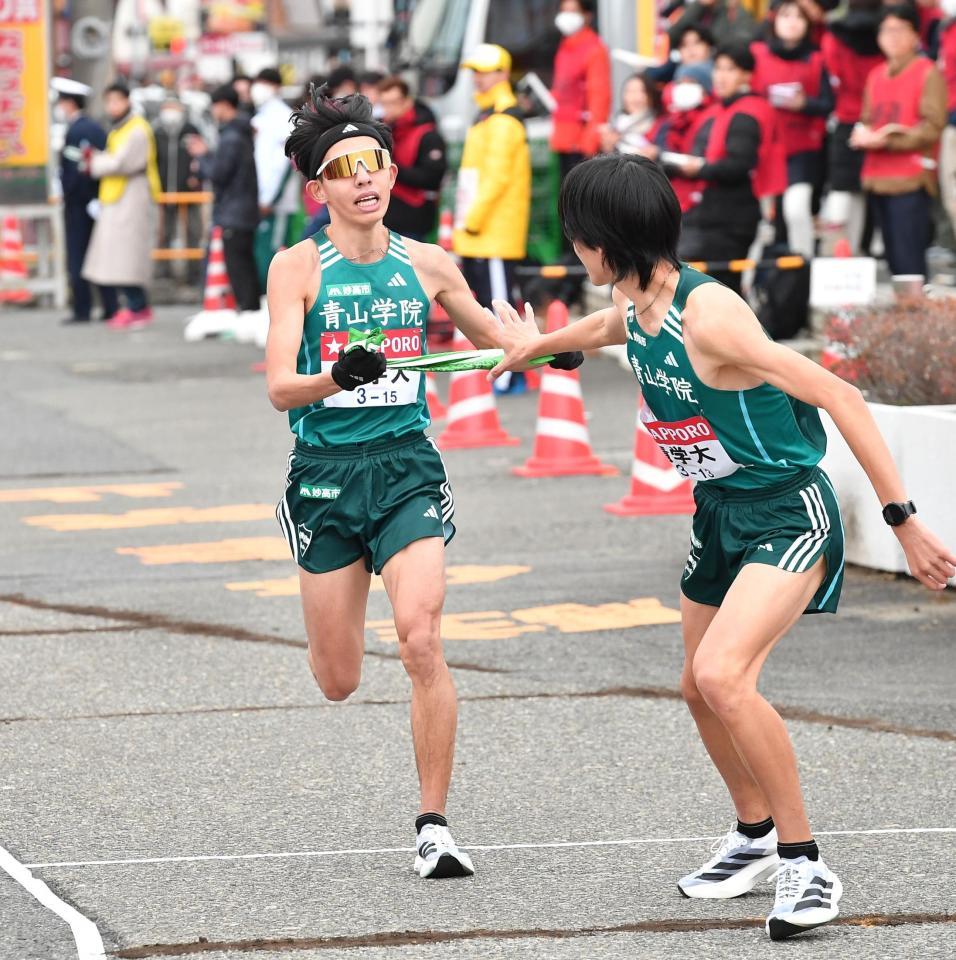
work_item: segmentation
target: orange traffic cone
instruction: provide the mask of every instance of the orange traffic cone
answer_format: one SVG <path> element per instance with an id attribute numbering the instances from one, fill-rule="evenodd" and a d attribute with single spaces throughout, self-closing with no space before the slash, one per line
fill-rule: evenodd
<path id="1" fill-rule="evenodd" d="M 440 215 L 437 239 L 439 244 L 445 251 L 452 251 L 453 242 L 454 220 L 452 211 L 446 208 L 442 210 Z"/>
<path id="2" fill-rule="evenodd" d="M 5 289 L 0 289 L 0 302 L 24 304 L 32 301 L 32 294 L 24 287 L 14 286 L 19 283 L 25 283 L 28 277 L 19 222 L 15 216 L 4 216 L 2 224 L 2 233 L 0 233 L 0 279 L 4 284 Z"/>
<path id="3" fill-rule="evenodd" d="M 211 234 L 202 311 L 190 317 L 183 335 L 187 341 L 198 341 L 208 336 L 217 335 L 233 329 L 237 318 L 236 305 L 226 270 L 221 227 L 214 226 Z"/>
<path id="4" fill-rule="evenodd" d="M 449 405 L 447 412 L 447 426 L 438 439 L 438 445 L 443 449 L 468 448 L 519 445 L 520 439 L 509 435 L 500 425 L 491 384 L 487 381 L 487 372 L 483 370 L 456 372 L 450 375 Z M 456 328 L 454 349 L 461 350 L 473 349 L 468 340 Z"/>
<path id="5" fill-rule="evenodd" d="M 639 394 L 634 457 L 630 493 L 617 502 L 604 505 L 605 512 L 621 516 L 679 514 L 693 514 L 696 508 L 690 480 L 683 479 L 659 449 L 642 422 L 641 413 L 644 406 L 643 399 Z"/>
<path id="6" fill-rule="evenodd" d="M 203 304 L 203 311 L 235 310 L 236 305 L 226 269 L 221 227 L 216 226 L 212 229 Z"/>
<path id="7" fill-rule="evenodd" d="M 511 469 L 515 475 L 525 477 L 547 477 L 573 475 L 615 475 L 619 473 L 617 467 L 601 462 L 592 452 L 585 416 L 578 371 L 555 370 L 547 368 L 542 371 L 535 441 L 532 455 L 523 465 Z M 548 309 L 546 332 L 551 333 L 567 325 L 568 319 L 568 307 L 559 301 L 553 301 Z"/>
<path id="8" fill-rule="evenodd" d="M 434 374 L 426 372 L 426 401 L 430 417 L 434 421 L 444 419 L 447 413 L 447 409 L 439 397 L 436 378 Z"/>

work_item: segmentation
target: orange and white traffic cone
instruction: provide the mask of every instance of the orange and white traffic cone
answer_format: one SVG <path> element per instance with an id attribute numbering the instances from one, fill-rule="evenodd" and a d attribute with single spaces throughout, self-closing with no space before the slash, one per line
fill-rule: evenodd
<path id="1" fill-rule="evenodd" d="M 634 458 L 632 469 L 630 493 L 617 502 L 604 505 L 605 512 L 621 516 L 680 514 L 693 514 L 696 508 L 690 481 L 680 476 L 658 447 L 647 431 L 642 421 L 641 412 L 644 405 L 643 398 L 639 395 Z"/>
<path id="2" fill-rule="evenodd" d="M 433 373 L 426 372 L 426 402 L 430 416 L 433 421 L 444 419 L 448 411 L 439 396 L 437 386 L 437 379 Z"/>
<path id="3" fill-rule="evenodd" d="M 437 238 L 439 247 L 447 251 L 451 251 L 453 246 L 454 220 L 452 210 L 445 208 L 440 213 L 438 232 Z"/>
<path id="4" fill-rule="evenodd" d="M 546 368 L 542 370 L 534 452 L 524 465 L 512 468 L 513 474 L 523 477 L 547 477 L 577 475 L 615 475 L 619 473 L 617 468 L 598 459 L 592 451 L 587 427 L 578 370 L 569 371 Z M 546 332 L 550 333 L 568 325 L 568 307 L 559 301 L 553 301 L 548 310 Z"/>
<path id="5" fill-rule="evenodd" d="M 26 283 L 28 276 L 19 221 L 15 216 L 4 216 L 2 223 L 2 233 L 0 233 L 0 285 L 0 302 L 23 304 L 32 301 L 32 294 L 23 286 L 17 286 Z"/>
<path id="6" fill-rule="evenodd" d="M 501 427 L 491 385 L 487 379 L 487 370 L 455 372 L 450 375 L 449 402 L 447 413 L 447 426 L 436 442 L 443 449 L 470 448 L 500 446 L 514 446 L 520 443 L 520 439 L 510 435 Z M 472 345 L 457 329 L 453 347 L 457 350 L 473 349 Z"/>
<path id="7" fill-rule="evenodd" d="M 226 270 L 221 227 L 214 226 L 211 234 L 202 311 L 190 317 L 183 334 L 187 341 L 196 341 L 233 329 L 237 319 L 236 305 Z"/>

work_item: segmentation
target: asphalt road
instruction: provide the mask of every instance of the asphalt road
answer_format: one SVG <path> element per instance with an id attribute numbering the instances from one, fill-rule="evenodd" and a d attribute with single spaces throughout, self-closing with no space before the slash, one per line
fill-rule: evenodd
<path id="1" fill-rule="evenodd" d="M 633 436 L 635 383 L 612 361 L 591 360 L 582 377 L 593 447 L 623 475 L 527 481 L 509 474 L 530 452 L 537 396 L 506 397 L 498 403 L 505 426 L 524 440 L 522 447 L 446 453 L 456 493 L 458 535 L 451 548 L 445 646 L 462 702 L 457 760 L 449 813 L 458 842 L 474 849 L 474 879 L 425 884 L 411 872 L 416 789 L 408 728 L 408 691 L 381 590 L 370 596 L 364 684 L 344 705 L 324 703 L 308 672 L 294 572 L 272 517 L 290 441 L 284 418 L 269 407 L 253 348 L 222 342 L 183 343 L 182 310 L 169 308 L 152 329 L 134 333 L 60 327 L 51 312 L 4 311 L 0 324 L 0 866 L 0 960 L 57 960 L 82 956 L 66 921 L 28 893 L 29 873 L 95 925 L 108 956 L 243 958 L 669 958 L 950 958 L 956 955 L 956 669 L 953 596 L 932 597 L 912 581 L 850 569 L 839 617 L 807 617 L 768 662 L 763 689 L 790 721 L 813 822 L 826 857 L 847 887 L 840 924 L 776 946 L 761 931 L 773 887 L 725 903 L 681 899 L 674 880 L 707 857 L 711 840 L 728 828 L 733 814 L 676 691 L 682 653 L 674 609 L 689 534 L 687 517 L 616 519 L 600 509 L 626 492 Z"/>

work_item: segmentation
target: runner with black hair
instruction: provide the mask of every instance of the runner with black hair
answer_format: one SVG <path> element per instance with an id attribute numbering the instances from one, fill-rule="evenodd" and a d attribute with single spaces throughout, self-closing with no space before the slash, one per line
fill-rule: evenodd
<path id="1" fill-rule="evenodd" d="M 732 291 L 676 258 L 681 216 L 678 202 L 661 168 L 643 157 L 612 155 L 587 161 L 570 172 L 560 192 L 559 213 L 565 230 L 594 285 L 613 284 L 613 305 L 545 337 L 504 302 L 495 303 L 505 328 L 506 357 L 490 376 L 556 351 L 585 350 L 624 343 L 645 399 L 644 426 L 680 474 L 697 481 L 690 552 L 680 584 L 685 659 L 680 686 L 704 743 L 731 796 L 738 819 L 706 865 L 678 880 L 679 892 L 691 898 L 728 898 L 743 895 L 764 879 L 777 875 L 776 900 L 765 925 L 772 939 L 783 939 L 835 919 L 843 885 L 820 857 L 804 808 L 793 748 L 781 717 L 756 689 L 768 654 L 804 613 L 836 612 L 844 570 L 843 536 L 839 505 L 829 479 L 818 465 L 827 444 L 818 409 L 827 411 L 867 474 L 916 578 L 931 590 L 943 590 L 956 571 L 956 558 L 916 517 L 897 470 L 860 391 L 803 356 L 768 339 L 747 304 Z"/>
<path id="2" fill-rule="evenodd" d="M 386 357 L 426 353 L 428 302 L 437 300 L 476 348 L 499 346 L 500 324 L 477 304 L 455 263 L 440 247 L 401 237 L 382 225 L 398 169 L 391 160 L 392 137 L 387 126 L 373 119 L 369 101 L 360 94 L 333 100 L 322 87 L 294 114 L 286 151 L 306 179 L 311 198 L 328 205 L 331 225 L 274 257 L 267 280 L 270 323 L 266 359 L 269 398 L 278 410 L 287 411 L 295 442 L 277 518 L 298 566 L 311 670 L 329 700 L 345 700 L 359 685 L 364 651 L 365 615 L 371 572 L 380 573 L 393 609 L 401 659 L 412 684 L 411 722 L 420 786 L 415 869 L 422 878 L 470 875 L 475 871 L 467 853 L 460 851 L 448 830 L 445 809 L 452 769 L 457 718 L 456 691 L 443 654 L 439 628 L 445 592 L 444 546 L 454 534 L 452 492 L 436 445 L 423 433 L 429 422 L 424 379 L 417 372 L 386 372 Z M 369 337 L 380 328 L 385 338 L 381 352 Z M 580 355 L 554 361 L 566 366 L 580 362 Z"/>

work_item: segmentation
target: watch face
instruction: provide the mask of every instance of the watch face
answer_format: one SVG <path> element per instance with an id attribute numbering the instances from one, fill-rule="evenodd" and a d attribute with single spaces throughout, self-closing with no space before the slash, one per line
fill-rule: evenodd
<path id="1" fill-rule="evenodd" d="M 890 503 L 885 508 L 884 513 L 888 523 L 895 526 L 903 522 L 906 517 L 906 513 L 900 505 L 896 503 Z"/>

